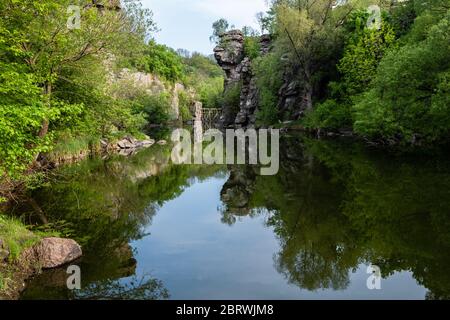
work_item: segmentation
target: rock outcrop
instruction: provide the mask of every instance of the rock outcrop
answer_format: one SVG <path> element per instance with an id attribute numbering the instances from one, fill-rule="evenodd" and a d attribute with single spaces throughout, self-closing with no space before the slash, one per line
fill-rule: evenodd
<path id="1" fill-rule="evenodd" d="M 163 94 L 169 96 L 170 105 L 169 114 L 170 121 L 176 121 L 181 120 L 180 103 L 181 94 L 187 96 L 190 100 L 194 101 L 196 97 L 195 89 L 186 87 L 181 83 L 172 83 L 165 81 L 156 75 L 132 70 L 124 68 L 116 72 L 113 67 L 116 59 L 112 54 L 104 62 L 105 66 L 109 72 L 109 83 L 111 88 L 113 88 L 111 95 L 116 98 L 130 98 L 137 94 L 145 93 L 151 96 L 157 96 Z M 114 88 L 127 88 L 127 90 L 117 90 Z"/>
<path id="2" fill-rule="evenodd" d="M 149 147 L 155 144 L 156 141 L 152 139 L 148 138 L 144 140 L 141 141 L 133 138 L 134 137 L 127 137 L 117 142 L 116 147 L 117 150 L 130 149 L 137 149 L 145 147 Z M 101 145 L 107 145 L 107 142 L 103 141 Z"/>
<path id="3" fill-rule="evenodd" d="M 48 269 L 55 268 L 65 265 L 76 260 L 82 256 L 82 252 L 81 248 L 75 241 L 70 239 L 54 238 L 43 238 L 38 244 L 31 248 L 27 250 L 26 255 L 34 256 L 35 261 L 44 269 Z"/>
<path id="4" fill-rule="evenodd" d="M 221 38 L 219 44 L 214 50 L 215 57 L 218 63 L 226 73 L 225 86 L 225 94 L 237 84 L 241 87 L 239 106 L 227 105 L 223 105 L 223 112 L 220 123 L 221 127 L 250 128 L 255 126 L 259 103 L 259 96 L 256 78 L 252 70 L 252 63 L 249 57 L 245 57 L 244 36 L 240 30 L 234 30 L 224 34 Z M 279 90 L 278 95 L 278 102 L 276 107 L 282 121 L 291 120 L 296 120 L 302 117 L 308 107 L 307 101 L 311 100 L 306 90 L 306 86 L 298 81 L 298 76 L 299 70 L 286 69 L 283 76 L 283 84 Z M 270 35 L 264 35 L 260 37 L 260 54 L 263 55 L 270 53 L 272 43 Z"/>
<path id="5" fill-rule="evenodd" d="M 235 84 L 241 80 L 241 74 L 240 65 L 245 57 L 244 50 L 244 36 L 241 31 L 237 30 L 233 30 L 226 33 L 221 36 L 219 45 L 214 49 L 214 55 L 219 65 L 224 70 L 226 74 L 225 83 L 225 90 L 229 89 L 231 85 Z"/>
<path id="6" fill-rule="evenodd" d="M 242 68 L 241 64 L 245 56 L 244 51 L 244 37 L 241 31 L 237 30 L 228 32 L 221 36 L 219 45 L 214 50 L 214 56 L 219 65 L 225 72 L 224 92 L 225 94 L 231 90 L 233 90 L 235 86 L 239 86 L 242 79 Z M 234 125 L 238 110 L 238 106 L 232 105 L 223 105 L 222 115 L 220 121 L 220 127 L 228 127 Z"/>
<path id="7" fill-rule="evenodd" d="M 214 50 L 214 56 L 218 63 L 225 72 L 226 76 L 225 83 L 225 93 L 238 84 L 241 88 L 241 92 L 239 102 L 239 106 L 227 105 L 223 105 L 223 113 L 219 124 L 223 127 L 251 127 L 255 125 L 258 106 L 258 92 L 256 84 L 256 79 L 252 70 L 252 63 L 250 59 L 245 56 L 244 40 L 244 36 L 240 30 L 234 30 L 228 32 L 221 36 L 219 44 Z M 270 36 L 264 34 L 260 39 L 261 55 L 269 53 L 271 42 Z"/>

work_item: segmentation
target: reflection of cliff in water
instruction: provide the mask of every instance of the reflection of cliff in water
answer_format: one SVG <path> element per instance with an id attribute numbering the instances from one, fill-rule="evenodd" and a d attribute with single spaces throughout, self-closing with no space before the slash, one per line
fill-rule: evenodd
<path id="1" fill-rule="evenodd" d="M 221 193 L 223 202 L 222 219 L 225 223 L 234 224 L 241 216 L 267 215 L 267 225 L 273 227 L 282 247 L 275 259 L 276 268 L 292 283 L 309 290 L 330 288 L 335 289 L 345 289 L 349 284 L 349 273 L 360 265 L 372 263 L 380 266 L 385 277 L 399 271 L 412 270 L 417 281 L 431 291 L 428 296 L 436 298 L 450 296 L 450 277 L 445 271 L 450 259 L 450 163 L 445 156 L 386 156 L 376 152 L 371 152 L 355 143 L 346 143 L 315 141 L 293 137 L 281 141 L 280 170 L 278 176 L 258 176 L 253 168 L 242 166 L 230 166 L 231 174 Z"/>

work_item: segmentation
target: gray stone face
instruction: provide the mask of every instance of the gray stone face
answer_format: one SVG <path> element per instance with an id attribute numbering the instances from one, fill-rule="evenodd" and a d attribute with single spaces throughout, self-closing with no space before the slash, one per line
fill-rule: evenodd
<path id="1" fill-rule="evenodd" d="M 256 79 L 253 73 L 251 60 L 245 56 L 244 43 L 244 37 L 241 31 L 234 30 L 224 34 L 221 38 L 220 44 L 214 49 L 215 57 L 218 63 L 226 73 L 225 86 L 225 92 L 238 83 L 242 83 L 239 106 L 223 106 L 223 113 L 221 119 L 221 126 L 228 127 L 246 128 L 255 126 L 256 114 L 258 110 L 258 90 L 256 84 Z M 271 40 L 269 35 L 263 35 L 261 38 L 261 55 L 267 54 L 270 50 Z"/>
<path id="2" fill-rule="evenodd" d="M 241 63 L 245 56 L 244 51 L 244 37 L 241 31 L 237 30 L 228 32 L 221 36 L 219 44 L 214 50 L 214 55 L 216 60 L 220 67 L 224 70 L 226 75 L 225 79 L 224 88 L 225 93 L 238 84 L 241 80 Z M 220 121 L 220 125 L 223 127 L 228 127 L 233 125 L 236 117 L 236 112 L 237 106 L 229 105 L 223 105 L 222 115 Z"/>
<path id="3" fill-rule="evenodd" d="M 219 45 L 214 49 L 214 56 L 218 63 L 225 72 L 226 73 L 225 86 L 226 90 L 231 85 L 241 80 L 241 76 L 238 70 L 240 64 L 244 58 L 244 37 L 241 31 L 237 30 L 233 30 L 221 36 Z"/>
<path id="4" fill-rule="evenodd" d="M 259 103 L 258 99 L 259 95 L 256 78 L 252 70 L 252 63 L 249 58 L 245 56 L 244 43 L 244 37 L 241 31 L 235 30 L 224 34 L 221 38 L 220 44 L 214 49 L 215 57 L 218 63 L 226 73 L 225 86 L 225 93 L 238 83 L 242 84 L 239 105 L 232 106 L 224 105 L 220 123 L 222 127 L 247 128 L 251 128 L 255 126 Z M 301 83 L 298 79 L 299 70 L 294 70 L 287 68 L 284 73 L 283 78 L 283 84 L 278 93 L 278 104 L 273 108 L 276 108 L 282 120 L 296 120 L 304 116 L 306 109 L 307 94 L 304 89 L 305 85 Z M 260 40 L 261 56 L 270 53 L 272 43 L 270 35 L 262 35 Z"/>

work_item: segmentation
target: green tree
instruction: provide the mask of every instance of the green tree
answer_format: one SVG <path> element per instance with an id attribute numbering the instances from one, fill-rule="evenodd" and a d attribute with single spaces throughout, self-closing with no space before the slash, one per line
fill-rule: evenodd
<path id="1" fill-rule="evenodd" d="M 164 45 L 157 44 L 155 40 L 151 40 L 145 48 L 144 53 L 140 60 L 136 61 L 133 65 L 139 70 L 157 75 L 158 75 L 171 82 L 179 81 L 183 79 L 184 75 L 184 68 L 182 58 L 172 49 Z"/>
<path id="2" fill-rule="evenodd" d="M 223 92 L 224 84 L 224 75 L 223 71 L 212 58 L 195 52 L 188 57 L 184 58 L 184 62 L 186 73 L 185 84 L 189 87 L 194 88 L 197 95 L 196 99 L 200 100 L 205 108 L 218 108 L 221 104 L 221 96 Z"/>
<path id="3" fill-rule="evenodd" d="M 234 24 L 230 26 L 229 22 L 226 19 L 222 18 L 213 23 L 212 27 L 213 29 L 213 33 L 210 38 L 210 41 L 217 44 L 219 41 L 221 36 L 229 30 L 234 28 Z"/>
<path id="4" fill-rule="evenodd" d="M 349 96 L 360 93 L 370 84 L 376 73 L 378 65 L 390 47 L 394 44 L 396 40 L 394 30 L 387 22 L 383 22 L 380 29 L 368 28 L 364 23 L 362 29 L 360 20 L 367 21 L 367 14 L 364 12 L 358 12 L 350 23 L 355 25 L 355 29 L 349 43 L 346 46 L 343 58 L 339 61 L 338 68 L 339 72 L 343 75 L 342 81 L 345 88 L 344 95 Z"/>
<path id="5" fill-rule="evenodd" d="M 439 22 L 427 30 L 425 39 L 419 42 L 410 42 L 398 49 L 391 52 L 382 60 L 378 69 L 373 88 L 367 92 L 355 106 L 355 129 L 358 133 L 371 137 L 380 137 L 386 139 L 393 139 L 415 143 L 421 139 L 427 141 L 445 140 L 450 133 L 449 86 L 450 63 L 448 58 L 450 54 L 450 10 Z"/>
<path id="6" fill-rule="evenodd" d="M 126 55 L 125 51 L 131 51 L 142 43 L 148 32 L 154 29 L 151 12 L 143 9 L 138 1 L 130 1 L 119 11 L 108 5 L 100 9 L 90 1 L 79 2 L 80 16 L 80 26 L 69 27 L 71 21 L 79 18 L 68 10 L 71 1 L 48 1 L 0 0 L 0 9 L 2 17 L 0 24 L 0 83 L 1 107 L 0 128 L 1 176 L 13 176 L 29 167 L 38 153 L 48 150 L 51 139 L 56 131 L 63 128 L 78 127 L 86 127 L 86 119 L 96 119 L 89 124 L 97 122 L 99 113 L 106 115 L 103 110 L 119 110 L 108 106 L 112 100 L 107 98 L 103 85 L 107 82 L 103 76 L 94 80 L 89 77 L 93 74 L 98 75 L 97 71 L 112 54 L 118 57 Z M 108 114 L 110 120 L 116 115 Z"/>

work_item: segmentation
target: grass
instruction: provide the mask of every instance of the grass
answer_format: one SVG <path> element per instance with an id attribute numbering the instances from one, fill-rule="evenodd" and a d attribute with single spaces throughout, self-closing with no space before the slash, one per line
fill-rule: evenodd
<path id="1" fill-rule="evenodd" d="M 41 237 L 33 233 L 26 228 L 19 220 L 1 215 L 0 216 L 0 240 L 2 240 L 5 247 L 7 247 L 10 253 L 9 258 L 10 261 L 13 261 L 18 258 L 23 251 L 37 243 L 41 238 Z"/>
<path id="2" fill-rule="evenodd" d="M 93 149 L 98 150 L 100 147 L 99 139 L 95 137 L 90 136 L 72 137 L 71 135 L 59 138 L 54 149 L 50 152 L 48 156 L 50 160 L 57 160 L 70 158 L 75 157 L 83 153 L 89 153 Z"/>
<path id="3" fill-rule="evenodd" d="M 0 239 L 3 244 L 3 247 L 9 251 L 8 263 L 4 263 L 0 260 L 0 297 L 8 297 L 11 292 L 14 292 L 14 288 L 18 285 L 15 281 L 14 270 L 15 270 L 13 264 L 20 256 L 23 251 L 37 243 L 41 239 L 41 235 L 35 234 L 27 229 L 25 225 L 19 220 L 5 216 L 0 213 Z"/>
<path id="4" fill-rule="evenodd" d="M 15 298 L 19 288 L 21 288 L 24 279 L 29 276 L 27 269 L 22 268 L 22 261 L 18 259 L 24 251 L 36 244 L 43 238 L 47 237 L 60 236 L 60 233 L 52 230 L 50 225 L 45 229 L 33 231 L 28 230 L 26 226 L 18 219 L 6 216 L 0 213 L 0 239 L 3 245 L 3 248 L 9 251 L 8 261 L 2 261 L 0 258 L 0 300 L 6 298 L 6 299 Z M 39 270 L 40 266 L 38 265 L 31 265 L 35 270 Z M 32 263 L 36 262 L 30 261 Z"/>

